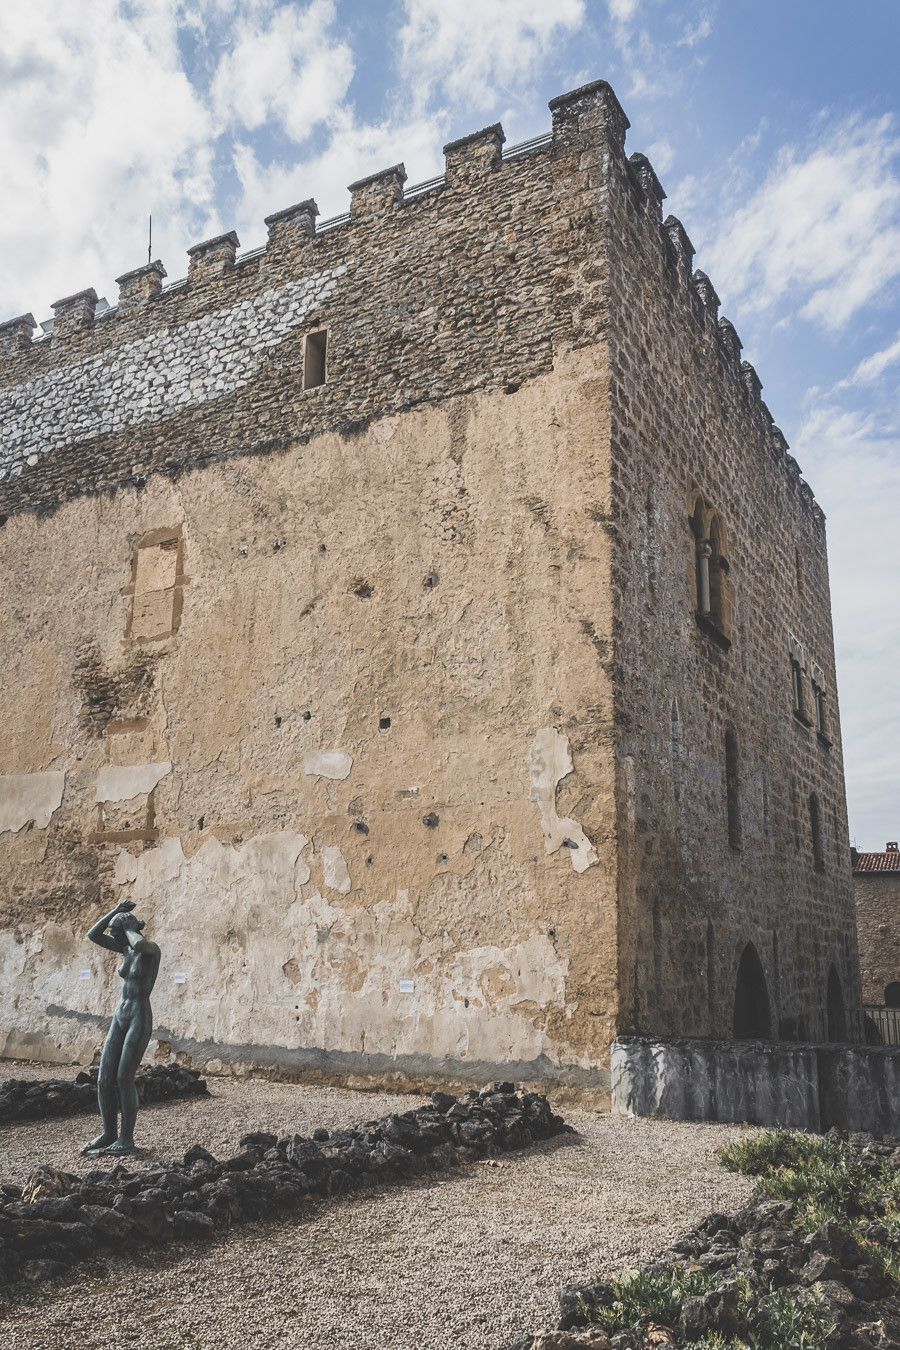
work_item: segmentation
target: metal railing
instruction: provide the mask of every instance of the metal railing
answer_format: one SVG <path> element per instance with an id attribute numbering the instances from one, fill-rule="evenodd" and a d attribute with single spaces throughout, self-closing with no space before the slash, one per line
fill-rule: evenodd
<path id="1" fill-rule="evenodd" d="M 890 1007 L 882 1005 L 864 1005 L 862 1011 L 866 1043 L 896 1046 L 900 1046 L 900 1008 Z"/>

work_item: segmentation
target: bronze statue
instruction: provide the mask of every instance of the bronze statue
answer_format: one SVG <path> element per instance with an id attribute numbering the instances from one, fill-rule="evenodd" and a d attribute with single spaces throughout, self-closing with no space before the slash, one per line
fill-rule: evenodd
<path id="1" fill-rule="evenodd" d="M 83 1148 L 85 1154 L 125 1155 L 135 1151 L 134 1130 L 138 1107 L 138 1098 L 134 1078 L 152 1033 L 152 1015 L 150 997 L 159 969 L 160 951 L 158 946 L 141 935 L 145 924 L 133 915 L 134 901 L 124 901 L 93 925 L 86 936 L 97 945 L 122 954 L 124 958 L 118 972 L 124 981 L 121 999 L 115 1011 L 104 1045 L 99 1069 L 98 1098 L 103 1125 L 102 1133 Z M 122 1125 L 117 1128 L 120 1111 Z"/>

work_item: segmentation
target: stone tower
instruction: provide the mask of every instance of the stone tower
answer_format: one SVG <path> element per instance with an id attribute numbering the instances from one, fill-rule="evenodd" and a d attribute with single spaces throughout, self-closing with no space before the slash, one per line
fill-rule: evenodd
<path id="1" fill-rule="evenodd" d="M 761 387 L 678 219 L 662 216 L 663 189 L 646 157 L 624 153 L 627 118 L 602 80 L 552 101 L 552 133 L 506 151 L 499 124 L 447 146 L 444 177 L 410 190 L 401 164 L 352 185 L 349 214 L 319 224 L 313 200 L 269 216 L 267 246 L 241 256 L 233 232 L 190 248 L 187 279 L 167 284 L 160 262 L 122 275 L 117 306 L 101 310 L 92 289 L 56 302 L 51 332 L 34 340 L 30 314 L 0 325 L 0 639 L 4 672 L 0 786 L 0 1053 L 68 1057 L 94 1051 L 109 998 L 81 936 L 101 907 L 131 896 L 167 939 L 155 1000 L 159 1039 L 193 1059 L 399 1079 L 515 1077 L 603 1087 L 615 1032 L 824 1036 L 828 982 L 855 1008 L 859 994 L 823 517 L 759 394 Z"/>

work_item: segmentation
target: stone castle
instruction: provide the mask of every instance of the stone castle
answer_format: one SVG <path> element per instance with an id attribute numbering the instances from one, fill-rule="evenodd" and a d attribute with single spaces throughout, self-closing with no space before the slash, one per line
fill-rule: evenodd
<path id="1" fill-rule="evenodd" d="M 119 899 L 134 898 L 164 950 L 154 1002 L 160 1043 L 196 1063 L 255 1064 L 340 1078 L 477 1079 L 491 1074 L 602 1089 L 616 1033 L 835 1038 L 860 998 L 823 516 L 761 397 L 761 386 L 679 220 L 662 215 L 663 190 L 647 158 L 624 152 L 628 119 L 602 80 L 551 101 L 552 133 L 507 151 L 499 124 L 446 146 L 445 176 L 409 190 L 400 164 L 352 185 L 349 214 L 319 225 L 313 200 L 269 216 L 267 246 L 240 257 L 233 232 L 190 248 L 187 280 L 167 284 L 159 261 L 122 275 L 117 306 L 101 310 L 91 289 L 57 302 L 49 336 L 27 315 L 0 325 L 0 520 L 3 735 L 0 786 L 0 1055 L 89 1058 L 101 1038 L 116 976 L 83 940 L 87 925 Z"/>

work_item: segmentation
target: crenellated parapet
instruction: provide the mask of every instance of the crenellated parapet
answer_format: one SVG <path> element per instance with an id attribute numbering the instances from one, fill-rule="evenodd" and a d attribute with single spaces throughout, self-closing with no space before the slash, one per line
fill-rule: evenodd
<path id="1" fill-rule="evenodd" d="M 604 282 L 596 262 L 612 181 L 621 182 L 635 228 L 657 249 L 669 284 L 722 375 L 741 396 L 774 460 L 796 485 L 801 479 L 761 396 L 762 382 L 742 356 L 742 343 L 706 273 L 694 269 L 695 249 L 681 221 L 662 212 L 666 194 L 648 156 L 624 150 L 629 121 L 608 82 L 596 81 L 551 100 L 551 132 L 509 148 L 501 124 L 493 124 L 444 145 L 444 174 L 412 187 L 400 162 L 351 183 L 348 212 L 323 222 L 312 197 L 266 216 L 265 246 L 242 254 L 236 232 L 223 232 L 188 248 L 186 277 L 170 283 L 159 259 L 118 276 L 118 300 L 109 308 L 91 287 L 54 302 L 52 320 L 38 327 L 31 313 L 0 323 L 0 482 L 34 468 L 48 452 L 240 394 L 262 371 L 272 349 L 301 340 L 304 329 L 329 322 L 327 306 L 346 303 L 354 313 L 341 319 L 344 346 L 358 328 L 359 368 L 336 357 L 328 356 L 333 378 L 316 405 L 317 419 L 304 404 L 298 433 L 305 435 L 476 385 L 514 385 L 552 364 L 554 343 L 584 345 L 604 332 Z M 477 305 L 488 311 L 495 334 L 482 333 Z M 384 369 L 366 357 L 367 348 L 377 352 Z"/>
<path id="2" fill-rule="evenodd" d="M 820 530 L 824 525 L 824 515 L 807 483 L 802 479 L 799 465 L 787 452 L 788 446 L 783 434 L 773 423 L 772 415 L 762 398 L 762 382 L 754 367 L 742 358 L 742 342 L 732 322 L 720 314 L 721 301 L 709 276 L 702 270 L 693 268 L 695 249 L 681 221 L 671 214 L 662 221 L 662 203 L 666 195 L 647 157 L 641 154 L 632 154 L 626 160 L 623 149 L 621 167 L 638 215 L 652 233 L 676 292 L 680 292 L 690 313 L 706 337 L 722 375 L 739 391 L 751 420 L 755 422 L 776 466 L 785 473 L 788 484 Z"/>

